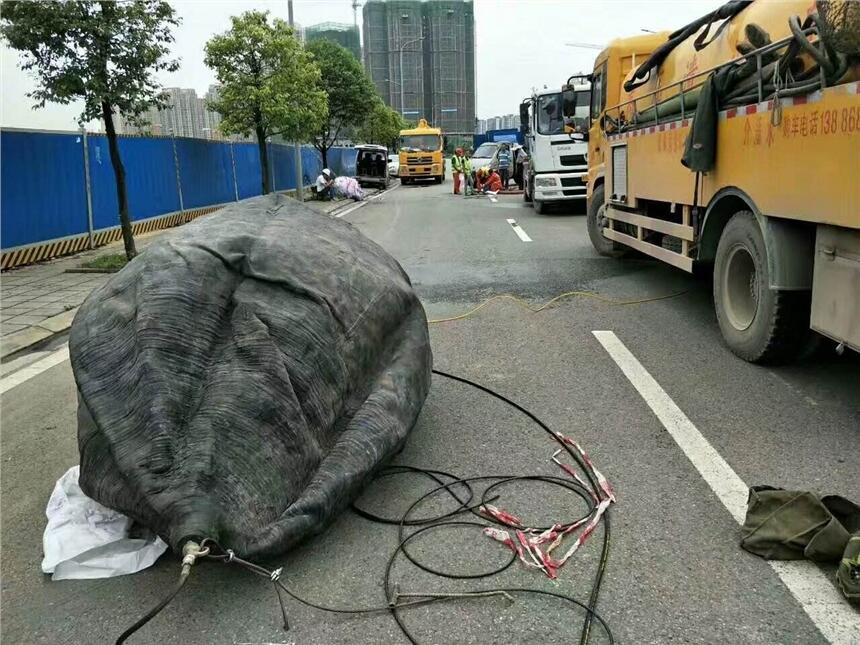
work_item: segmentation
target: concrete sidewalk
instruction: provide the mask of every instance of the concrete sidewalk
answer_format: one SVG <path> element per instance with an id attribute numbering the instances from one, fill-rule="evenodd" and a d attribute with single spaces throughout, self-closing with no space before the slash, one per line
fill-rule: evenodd
<path id="1" fill-rule="evenodd" d="M 0 358 L 4 358 L 46 340 L 54 335 L 68 330 L 78 307 L 92 290 L 105 283 L 110 277 L 111 273 L 76 273 L 67 271 L 81 268 L 83 264 L 98 257 L 123 252 L 123 244 L 121 240 L 96 249 L 7 271 L 0 276 Z M 139 252 L 155 241 L 174 234 L 181 227 L 174 227 L 136 236 L 135 241 Z M 330 202 L 309 201 L 305 204 L 325 214 L 334 214 L 352 204 L 352 200 L 339 200 Z"/>

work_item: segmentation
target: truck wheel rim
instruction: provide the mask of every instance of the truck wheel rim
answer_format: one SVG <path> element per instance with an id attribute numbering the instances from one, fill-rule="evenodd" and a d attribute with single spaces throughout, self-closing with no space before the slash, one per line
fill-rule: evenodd
<path id="1" fill-rule="evenodd" d="M 742 245 L 735 245 L 729 252 L 726 263 L 726 268 L 722 285 L 722 293 L 725 313 L 729 321 L 735 329 L 742 331 L 748 329 L 755 318 L 759 300 L 758 279 L 755 262 L 748 249 Z"/>

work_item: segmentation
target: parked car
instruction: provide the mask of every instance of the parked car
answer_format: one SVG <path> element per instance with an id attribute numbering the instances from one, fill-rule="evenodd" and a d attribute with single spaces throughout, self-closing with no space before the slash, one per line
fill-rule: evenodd
<path id="1" fill-rule="evenodd" d="M 471 160 L 473 169 L 476 170 L 480 168 L 485 167 L 496 169 L 498 168 L 498 162 L 497 155 L 502 143 L 508 143 L 511 152 L 512 162 L 516 159 L 516 152 L 522 147 L 519 143 L 503 142 L 485 142 L 479 146 L 472 155 Z"/>
<path id="2" fill-rule="evenodd" d="M 388 165 L 388 175 L 391 177 L 397 177 L 399 174 L 399 156 L 397 153 L 393 153 L 389 152 Z"/>
<path id="3" fill-rule="evenodd" d="M 356 170 L 356 179 L 361 186 L 373 185 L 384 189 L 388 187 L 389 180 L 388 153 L 386 146 L 367 144 L 357 145 Z"/>
<path id="4" fill-rule="evenodd" d="M 484 142 L 472 153 L 471 162 L 472 168 L 476 171 L 483 167 L 493 167 L 500 144 L 500 142 Z"/>

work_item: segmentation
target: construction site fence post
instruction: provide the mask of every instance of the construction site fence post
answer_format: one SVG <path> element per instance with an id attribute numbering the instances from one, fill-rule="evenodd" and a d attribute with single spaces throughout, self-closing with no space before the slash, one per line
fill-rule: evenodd
<path id="1" fill-rule="evenodd" d="M 234 147 L 234 143 L 230 140 L 229 147 L 230 145 L 231 162 L 232 168 L 233 184 L 235 196 L 235 201 L 239 201 L 238 181 L 237 180 L 236 165 Z"/>
<path id="2" fill-rule="evenodd" d="M 176 179 L 180 210 L 180 213 L 184 214 L 185 212 L 183 196 L 182 190 L 181 173 L 178 154 L 175 133 L 172 136 L 172 144 Z"/>
<path id="3" fill-rule="evenodd" d="M 87 206 L 87 224 L 89 248 L 91 249 L 95 248 L 93 218 L 92 195 L 92 189 L 89 160 L 88 139 L 87 133 L 85 128 L 81 128 L 83 154 L 84 178 Z"/>

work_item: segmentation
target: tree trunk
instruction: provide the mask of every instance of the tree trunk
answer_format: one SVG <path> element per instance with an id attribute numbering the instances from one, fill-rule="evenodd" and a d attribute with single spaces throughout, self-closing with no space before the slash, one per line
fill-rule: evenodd
<path id="1" fill-rule="evenodd" d="M 126 255 L 129 261 L 137 255 L 130 218 L 124 169 L 119 150 L 117 137 L 112 116 L 112 107 L 108 101 L 102 101 L 102 112 L 109 148 L 109 152 L 115 177 L 116 188 L 121 229 Z"/>
<path id="2" fill-rule="evenodd" d="M 268 152 L 265 130 L 257 126 L 256 130 L 262 178 L 262 194 L 269 194 L 271 191 L 271 181 Z"/>
<path id="3" fill-rule="evenodd" d="M 322 163 L 322 168 L 328 168 L 327 157 L 328 148 L 324 143 L 319 149 L 321 153 Z"/>

